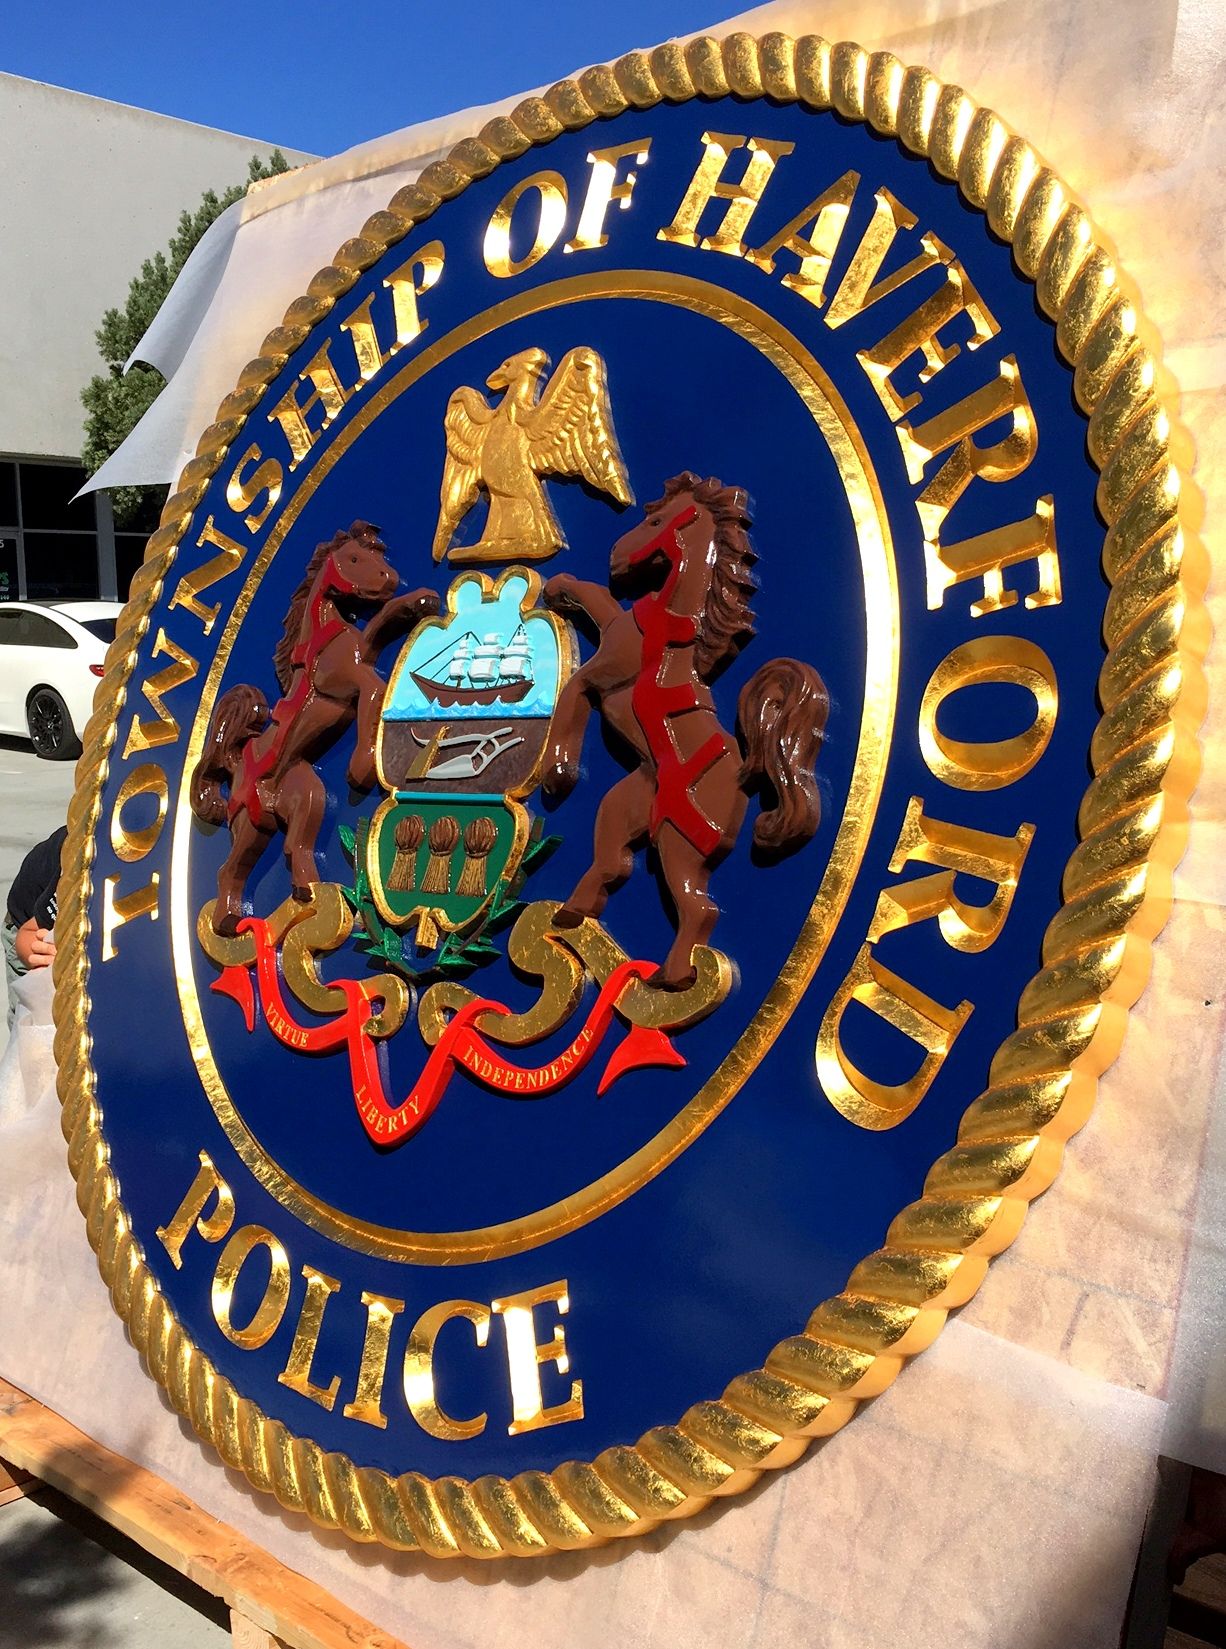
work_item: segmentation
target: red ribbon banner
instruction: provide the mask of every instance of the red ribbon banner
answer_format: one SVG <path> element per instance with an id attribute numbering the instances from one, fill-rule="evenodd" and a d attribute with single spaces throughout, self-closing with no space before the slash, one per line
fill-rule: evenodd
<path id="1" fill-rule="evenodd" d="M 407 1097 L 397 1105 L 387 1099 L 377 1040 L 366 1031 L 378 996 L 371 983 L 349 979 L 328 982 L 346 995 L 346 1010 L 327 1023 L 307 1027 L 294 1019 L 285 1003 L 276 946 L 262 917 L 240 921 L 238 932 L 251 932 L 256 946 L 255 963 L 226 966 L 211 990 L 230 997 L 242 1007 L 248 1031 L 254 1031 L 257 1000 L 269 1029 L 282 1044 L 302 1053 L 325 1053 L 347 1048 L 355 1103 L 367 1135 L 380 1146 L 400 1144 L 420 1128 L 436 1108 L 457 1067 L 488 1089 L 515 1099 L 534 1099 L 556 1091 L 581 1071 L 593 1057 L 613 1022 L 618 1000 L 629 985 L 655 972 L 654 963 L 626 960 L 605 981 L 582 1026 L 567 1047 L 541 1066 L 523 1067 L 512 1063 L 474 1027 L 481 1014 L 508 1015 L 512 1010 L 490 999 L 476 998 L 463 1005 L 448 1022 Z M 687 1062 L 661 1030 L 632 1025 L 607 1061 L 597 1090 L 601 1095 L 624 1072 L 647 1066 L 683 1067 Z"/>

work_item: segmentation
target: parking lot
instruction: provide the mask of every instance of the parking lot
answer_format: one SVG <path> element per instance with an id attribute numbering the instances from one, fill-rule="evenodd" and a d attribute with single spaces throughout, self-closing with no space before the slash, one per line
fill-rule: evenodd
<path id="1" fill-rule="evenodd" d="M 5 899 L 22 860 L 31 847 L 65 822 L 68 803 L 72 792 L 75 766 L 74 762 L 51 762 L 38 759 L 28 741 L 0 737 L 0 888 Z M 0 1014 L 0 1052 L 8 1039 L 6 1016 Z"/>

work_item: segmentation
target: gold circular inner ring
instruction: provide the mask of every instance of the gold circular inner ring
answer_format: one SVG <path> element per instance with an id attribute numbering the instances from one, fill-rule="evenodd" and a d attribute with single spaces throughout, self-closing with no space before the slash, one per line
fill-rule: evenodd
<path id="1" fill-rule="evenodd" d="M 175 813 L 171 883 L 171 933 L 177 988 L 194 1061 L 212 1108 L 242 1162 L 279 1203 L 308 1225 L 357 1251 L 397 1261 L 436 1265 L 479 1262 L 529 1250 L 579 1228 L 625 1200 L 673 1162 L 721 1113 L 774 1042 L 812 979 L 858 874 L 883 785 L 893 727 L 897 687 L 898 594 L 892 542 L 885 506 L 867 449 L 839 392 L 811 353 L 764 310 L 710 283 L 662 271 L 624 270 L 571 277 L 521 292 L 457 327 L 425 349 L 370 400 L 324 450 L 287 505 L 254 563 L 230 613 L 205 681 L 189 740 Z M 190 775 L 200 757 L 225 666 L 259 584 L 302 508 L 348 447 L 396 398 L 461 349 L 513 321 L 556 307 L 593 300 L 626 298 L 662 302 L 708 317 L 756 347 L 798 394 L 834 457 L 852 514 L 864 584 L 866 636 L 863 712 L 852 780 L 825 874 L 791 952 L 751 1022 L 705 1084 L 659 1132 L 614 1168 L 574 1194 L 529 1214 L 470 1230 L 432 1233 L 392 1229 L 357 1218 L 315 1196 L 269 1157 L 239 1113 L 216 1066 L 201 1013 L 193 966 L 194 921 L 188 906 L 187 856 L 190 850 L 192 816 L 187 794 Z"/>

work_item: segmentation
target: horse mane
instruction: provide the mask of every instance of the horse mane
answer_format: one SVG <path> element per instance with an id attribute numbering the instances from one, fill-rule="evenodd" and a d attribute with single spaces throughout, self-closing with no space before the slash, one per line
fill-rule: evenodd
<path id="1" fill-rule="evenodd" d="M 749 604 L 758 586 L 751 570 L 757 558 L 746 532 L 751 523 L 748 496 L 742 488 L 723 484 L 714 477 L 703 480 L 688 470 L 665 481 L 663 498 L 646 508 L 649 516 L 682 492 L 688 494 L 714 517 L 716 558 L 695 647 L 695 665 L 699 675 L 707 681 L 754 637 L 755 617 Z"/>
<path id="2" fill-rule="evenodd" d="M 304 611 L 314 583 L 329 555 L 351 540 L 358 540 L 370 549 L 385 552 L 386 547 L 379 538 L 379 529 L 368 522 L 357 520 L 347 529 L 338 530 L 331 540 L 319 544 L 307 565 L 303 578 L 291 599 L 286 615 L 282 636 L 274 651 L 273 666 L 282 693 L 289 693 L 294 669 L 291 656 L 299 641 Z"/>

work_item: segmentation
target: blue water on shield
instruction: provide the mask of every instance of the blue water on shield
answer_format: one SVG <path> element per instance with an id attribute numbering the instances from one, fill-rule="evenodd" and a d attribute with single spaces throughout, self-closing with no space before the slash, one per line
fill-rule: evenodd
<path id="1" fill-rule="evenodd" d="M 384 720 L 419 720 L 446 716 L 447 721 L 482 718 L 501 713 L 544 719 L 552 713 L 557 698 L 559 665 L 557 641 L 551 623 L 542 615 L 522 616 L 520 608 L 529 588 L 526 578 L 507 578 L 496 599 L 484 599 L 476 578 L 463 578 L 452 593 L 456 609 L 444 626 L 427 626 L 416 636 L 398 663 L 383 711 Z M 437 683 L 440 697 L 435 697 L 419 683 Z M 532 683 L 524 697 L 517 696 L 525 679 Z M 494 691 L 501 683 L 508 689 L 505 697 Z"/>

